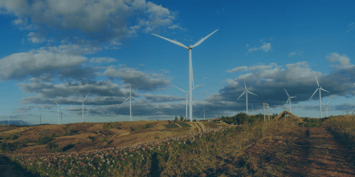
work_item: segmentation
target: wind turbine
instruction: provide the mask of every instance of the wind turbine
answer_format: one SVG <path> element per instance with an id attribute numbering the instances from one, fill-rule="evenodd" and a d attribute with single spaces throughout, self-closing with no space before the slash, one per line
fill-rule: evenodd
<path id="1" fill-rule="evenodd" d="M 82 102 L 82 122 L 84 122 L 84 102 L 90 93 L 90 91 L 85 98 L 81 101 L 78 102 Z"/>
<path id="2" fill-rule="evenodd" d="M 294 96 L 290 97 L 285 88 L 284 89 L 285 91 L 288 96 L 288 99 L 286 103 L 286 105 L 288 101 L 289 102 L 290 108 L 290 113 L 291 111 L 291 98 L 297 98 Z"/>
<path id="3" fill-rule="evenodd" d="M 131 114 L 132 114 L 131 111 L 131 102 L 132 98 L 137 99 L 135 100 L 142 101 L 132 96 L 131 95 L 131 84 L 130 87 L 130 96 L 123 102 L 122 103 L 122 104 L 129 99 L 130 99 L 130 121 L 132 121 Z"/>
<path id="4" fill-rule="evenodd" d="M 202 111 L 200 114 L 201 115 L 203 111 L 204 113 L 204 121 L 205 119 L 205 109 L 206 109 L 208 108 L 204 108 L 204 105 L 203 106 L 204 109 Z"/>
<path id="5" fill-rule="evenodd" d="M 60 108 L 56 101 L 55 102 L 57 105 L 58 109 L 57 113 L 58 111 L 58 126 L 59 124 L 59 115 L 60 111 L 59 110 Z"/>
<path id="6" fill-rule="evenodd" d="M 173 85 L 173 86 L 182 91 L 185 92 L 186 96 L 185 95 L 186 101 L 186 119 L 187 117 L 188 112 L 187 107 L 188 103 L 187 102 L 187 93 L 190 91 L 184 91 L 183 89 L 176 87 L 178 86 Z M 197 86 L 192 89 L 194 89 L 200 86 L 201 85 L 197 85 Z"/>
<path id="7" fill-rule="evenodd" d="M 199 45 L 205 40 L 209 37 L 214 33 L 218 31 L 218 29 L 216 30 L 210 34 L 203 38 L 193 45 L 191 45 L 188 47 L 181 43 L 173 40 L 168 39 L 164 37 L 157 35 L 153 33 L 151 33 L 151 34 L 166 40 L 177 45 L 189 50 L 189 104 L 190 102 L 189 109 L 189 115 L 190 121 L 191 123 L 193 118 L 192 115 L 192 98 L 193 80 L 193 76 L 192 59 L 192 53 L 191 55 L 192 48 L 193 48 Z"/>
<path id="8" fill-rule="evenodd" d="M 326 104 L 326 114 L 328 118 L 328 116 L 327 107 L 330 100 L 328 100 L 327 104 L 323 103 L 325 106 Z"/>
<path id="9" fill-rule="evenodd" d="M 245 92 L 246 94 L 246 112 L 248 115 L 248 93 L 250 93 L 256 96 L 257 96 L 257 95 L 249 91 L 248 91 L 244 80 L 245 90 L 240 96 L 239 96 L 237 100 L 243 95 L 244 95 Z"/>
<path id="10" fill-rule="evenodd" d="M 322 118 L 322 111 L 321 106 L 322 108 L 321 103 L 321 90 L 325 91 L 329 93 L 330 93 L 330 92 L 324 89 L 320 86 L 319 85 L 316 75 L 315 76 L 317 83 L 318 87 L 315 91 L 313 95 L 312 95 L 310 99 L 314 96 L 314 95 L 319 89 L 319 98 L 320 112 L 320 118 Z"/>

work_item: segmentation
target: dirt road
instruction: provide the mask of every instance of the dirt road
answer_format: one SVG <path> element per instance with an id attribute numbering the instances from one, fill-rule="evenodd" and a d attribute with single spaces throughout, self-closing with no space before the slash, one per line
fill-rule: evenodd
<path id="1" fill-rule="evenodd" d="M 343 148 L 328 131 L 324 128 L 303 128 L 302 127 L 303 131 L 299 133 L 304 133 L 303 136 L 300 136 L 295 143 L 289 150 L 289 156 L 287 166 L 284 170 L 284 174 L 287 176 L 307 176 L 318 177 L 335 176 L 340 177 L 355 176 L 355 167 L 351 165 L 350 154 L 347 149 Z"/>

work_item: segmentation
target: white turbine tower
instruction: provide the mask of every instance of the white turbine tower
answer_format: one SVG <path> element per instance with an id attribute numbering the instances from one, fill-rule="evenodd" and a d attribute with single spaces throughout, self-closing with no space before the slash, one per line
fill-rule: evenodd
<path id="1" fill-rule="evenodd" d="M 55 102 L 57 105 L 58 109 L 57 113 L 58 111 L 58 126 L 59 124 L 59 119 L 60 109 L 59 111 L 60 108 L 56 101 Z"/>
<path id="2" fill-rule="evenodd" d="M 210 34 L 203 38 L 193 45 L 191 45 L 188 47 L 179 42 L 172 40 L 166 38 L 152 33 L 151 34 L 166 40 L 184 48 L 189 50 L 189 104 L 190 102 L 189 109 L 189 115 L 190 121 L 191 123 L 193 118 L 192 115 L 192 98 L 193 80 L 193 76 L 192 59 L 192 53 L 191 55 L 192 48 L 193 48 L 199 45 L 205 40 L 218 30 L 218 29 L 216 30 Z"/>
<path id="3" fill-rule="evenodd" d="M 318 87 L 315 91 L 313 95 L 312 95 L 310 99 L 314 96 L 314 95 L 319 89 L 319 99 L 320 113 L 320 118 L 322 118 L 322 111 L 321 106 L 322 108 L 321 103 L 321 90 L 325 91 L 329 93 L 330 93 L 330 92 L 324 89 L 320 86 L 319 85 L 316 75 L 315 75 Z"/>
<path id="4" fill-rule="evenodd" d="M 285 88 L 284 89 L 285 91 L 288 96 L 288 99 L 286 103 L 286 105 L 288 101 L 289 102 L 290 110 L 291 113 L 291 98 L 297 98 L 294 96 L 290 97 Z"/>
<path id="5" fill-rule="evenodd" d="M 187 93 L 190 91 L 184 91 L 183 89 L 176 87 L 178 86 L 173 85 L 173 86 L 182 91 L 185 92 L 186 97 L 185 95 L 186 101 L 186 119 L 188 117 L 187 114 L 188 114 L 187 105 L 188 105 L 187 100 L 188 96 L 187 98 Z M 200 85 L 197 86 L 193 88 L 194 89 L 200 86 Z"/>
<path id="6" fill-rule="evenodd" d="M 132 98 L 137 99 L 135 100 L 142 101 L 132 96 L 131 95 L 131 84 L 130 87 L 130 96 L 123 102 L 122 103 L 122 104 L 129 99 L 130 99 L 130 121 L 132 121 L 131 114 L 132 114 L 131 107 L 131 102 Z"/>
<path id="7" fill-rule="evenodd" d="M 204 107 L 204 104 L 203 107 L 204 108 L 200 114 L 201 115 L 203 111 L 204 113 L 204 121 L 205 119 L 205 109 L 208 109 Z"/>
<path id="8" fill-rule="evenodd" d="M 84 121 L 84 102 L 90 93 L 90 91 L 85 98 L 81 101 L 79 101 L 77 102 L 82 102 L 82 124 Z"/>
<path id="9" fill-rule="evenodd" d="M 326 114 L 328 118 L 328 116 L 327 107 L 330 100 L 328 100 L 327 104 L 323 103 L 325 106 L 326 104 Z"/>
<path id="10" fill-rule="evenodd" d="M 257 96 L 257 95 L 249 91 L 248 91 L 244 80 L 245 90 L 240 96 L 239 96 L 237 100 L 243 95 L 244 95 L 245 92 L 246 94 L 246 112 L 248 115 L 248 93 L 250 93 L 256 96 Z"/>

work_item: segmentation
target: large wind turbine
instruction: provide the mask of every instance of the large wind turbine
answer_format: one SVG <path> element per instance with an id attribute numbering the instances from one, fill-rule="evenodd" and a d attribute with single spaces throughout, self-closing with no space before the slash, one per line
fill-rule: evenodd
<path id="1" fill-rule="evenodd" d="M 320 114 L 320 118 L 322 118 L 322 113 L 321 98 L 321 90 L 325 91 L 329 93 L 330 93 L 330 92 L 324 89 L 320 86 L 319 85 L 316 75 L 315 76 L 317 83 L 318 87 L 315 91 L 313 95 L 312 95 L 310 99 L 314 96 L 314 95 L 319 89 L 319 100 Z"/>
<path id="2" fill-rule="evenodd" d="M 186 119 L 187 117 L 188 111 L 187 108 L 187 104 L 188 106 L 187 101 L 187 93 L 190 91 L 184 91 L 183 89 L 176 87 L 178 86 L 173 85 L 173 86 L 182 91 L 185 92 L 186 97 L 185 95 L 186 101 Z M 194 89 L 196 88 L 199 87 L 199 85 L 193 88 Z"/>
<path id="3" fill-rule="evenodd" d="M 288 96 L 288 99 L 286 103 L 286 105 L 288 101 L 289 102 L 290 110 L 291 113 L 291 98 L 297 98 L 294 96 L 290 97 L 285 88 L 284 89 L 285 91 Z"/>
<path id="4" fill-rule="evenodd" d="M 152 33 L 151 34 L 166 40 L 184 48 L 189 50 L 189 104 L 189 115 L 190 121 L 191 123 L 193 118 L 192 115 L 192 94 L 193 84 L 192 86 L 193 78 L 192 60 L 192 53 L 191 55 L 192 48 L 193 48 L 199 45 L 210 36 L 218 30 L 218 29 L 216 30 L 210 34 L 203 38 L 193 45 L 191 45 L 188 47 L 179 42 L 172 40 L 166 38 Z"/>
<path id="5" fill-rule="evenodd" d="M 326 114 L 328 118 L 328 116 L 327 107 L 330 100 L 328 100 L 327 104 L 323 103 L 325 106 L 326 104 Z"/>
<path id="6" fill-rule="evenodd" d="M 84 102 L 90 93 L 90 91 L 85 98 L 81 101 L 78 102 L 82 102 L 82 124 L 84 121 Z M 59 108 L 58 107 L 58 109 L 59 109 Z"/>
<path id="7" fill-rule="evenodd" d="M 245 92 L 246 94 L 246 112 L 248 115 L 248 93 L 250 93 L 256 96 L 257 96 L 257 95 L 249 91 L 248 91 L 244 80 L 245 90 L 240 96 L 239 96 L 237 100 L 243 95 L 244 95 Z"/>
<path id="8" fill-rule="evenodd" d="M 135 100 L 142 101 L 132 96 L 131 95 L 131 84 L 130 87 L 130 96 L 123 102 L 122 103 L 122 104 L 129 99 L 130 99 L 130 121 L 132 121 L 131 114 L 131 102 L 132 98 L 137 99 Z"/>
<path id="9" fill-rule="evenodd" d="M 57 104 L 58 110 L 58 126 L 59 124 L 59 119 L 60 109 L 59 111 L 60 108 L 56 101 L 54 102 Z"/>

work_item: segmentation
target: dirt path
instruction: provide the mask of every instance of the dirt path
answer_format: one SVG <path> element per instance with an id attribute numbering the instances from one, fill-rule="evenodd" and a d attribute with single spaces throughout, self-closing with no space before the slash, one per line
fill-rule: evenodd
<path id="1" fill-rule="evenodd" d="M 337 143 L 334 137 L 324 128 L 303 128 L 302 134 L 295 143 L 289 150 L 289 156 L 287 166 L 283 171 L 286 176 L 310 176 L 315 177 L 338 176 L 336 177 L 345 176 L 343 177 L 351 176 L 355 176 L 355 167 L 350 164 L 349 154 L 347 150 Z"/>

